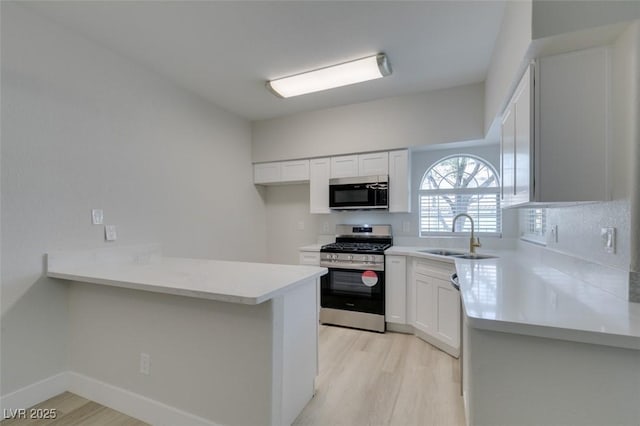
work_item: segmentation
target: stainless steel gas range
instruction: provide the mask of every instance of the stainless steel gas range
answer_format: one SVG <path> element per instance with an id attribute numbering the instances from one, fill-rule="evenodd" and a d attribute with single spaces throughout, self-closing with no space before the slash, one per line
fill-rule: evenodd
<path id="1" fill-rule="evenodd" d="M 329 273 L 321 278 L 321 299 L 320 322 L 324 324 L 333 324 L 381 332 L 385 332 L 385 264 L 384 251 L 392 245 L 391 225 L 336 225 L 336 242 L 322 247 L 320 265 L 328 268 Z"/>

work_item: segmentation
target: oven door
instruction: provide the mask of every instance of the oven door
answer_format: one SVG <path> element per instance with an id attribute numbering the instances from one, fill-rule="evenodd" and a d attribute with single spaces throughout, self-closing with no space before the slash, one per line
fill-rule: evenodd
<path id="1" fill-rule="evenodd" d="M 384 271 L 363 270 L 357 269 L 329 268 L 328 273 L 321 278 L 321 307 L 384 315 L 385 285 Z"/>

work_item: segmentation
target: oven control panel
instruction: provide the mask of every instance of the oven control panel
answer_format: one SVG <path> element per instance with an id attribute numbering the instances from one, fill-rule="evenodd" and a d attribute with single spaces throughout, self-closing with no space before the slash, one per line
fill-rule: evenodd
<path id="1" fill-rule="evenodd" d="M 349 253 L 335 253 L 321 252 L 320 266 L 331 268 L 358 269 L 384 270 L 384 255 Z"/>

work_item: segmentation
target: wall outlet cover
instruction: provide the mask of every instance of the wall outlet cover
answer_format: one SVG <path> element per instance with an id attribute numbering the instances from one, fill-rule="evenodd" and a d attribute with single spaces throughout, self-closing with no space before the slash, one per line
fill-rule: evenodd
<path id="1" fill-rule="evenodd" d="M 616 227 L 606 227 L 601 229 L 601 234 L 603 249 L 605 253 L 615 254 L 616 246 Z"/>
<path id="2" fill-rule="evenodd" d="M 97 225 L 102 225 L 103 223 L 104 217 L 103 210 L 101 209 L 92 209 L 91 213 L 92 219 L 92 224 Z"/>
<path id="3" fill-rule="evenodd" d="M 108 241 L 114 241 L 118 238 L 117 237 L 116 225 L 105 225 L 105 240 Z"/>

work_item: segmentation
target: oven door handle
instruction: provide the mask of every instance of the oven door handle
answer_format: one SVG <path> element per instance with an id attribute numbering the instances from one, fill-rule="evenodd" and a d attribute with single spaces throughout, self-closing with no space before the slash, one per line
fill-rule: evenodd
<path id="1" fill-rule="evenodd" d="M 341 264 L 330 262 L 321 262 L 320 265 L 322 267 L 326 267 L 332 269 L 362 270 L 363 271 L 370 270 L 374 271 L 383 272 L 384 270 L 384 264 L 379 264 L 357 263 Z"/>

